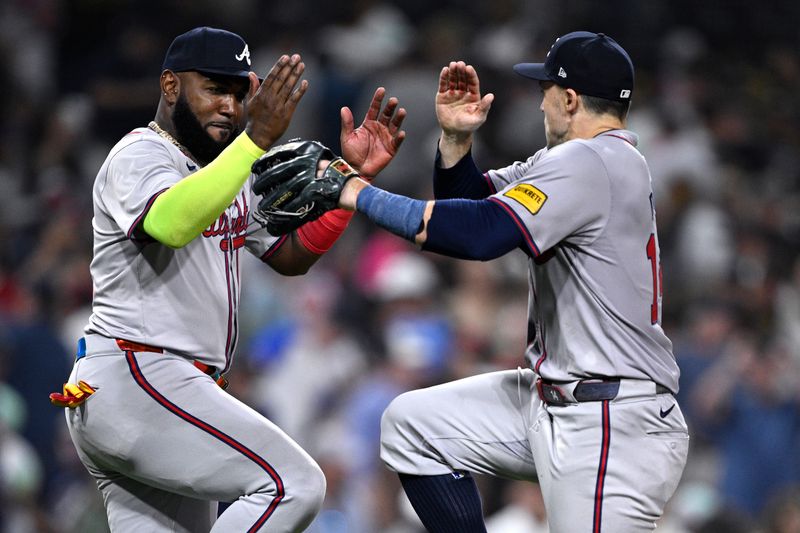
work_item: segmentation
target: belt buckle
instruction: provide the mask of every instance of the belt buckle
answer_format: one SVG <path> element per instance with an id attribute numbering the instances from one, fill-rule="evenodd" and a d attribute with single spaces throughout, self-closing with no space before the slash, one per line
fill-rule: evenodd
<path id="1" fill-rule="evenodd" d="M 223 390 L 227 389 L 229 385 L 229 381 L 227 379 L 224 375 L 218 374 L 218 376 L 215 381 L 218 386 Z"/>
<path id="2" fill-rule="evenodd" d="M 204 373 L 210 376 L 216 382 L 218 386 L 224 390 L 228 387 L 229 383 L 227 379 L 216 368 L 205 364 L 197 360 L 193 361 L 194 366 L 200 370 Z"/>

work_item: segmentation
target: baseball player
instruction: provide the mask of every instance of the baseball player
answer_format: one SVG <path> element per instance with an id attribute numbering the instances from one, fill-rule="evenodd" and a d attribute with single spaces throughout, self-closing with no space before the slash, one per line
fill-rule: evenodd
<path id="1" fill-rule="evenodd" d="M 273 423 L 222 390 L 222 375 L 230 368 L 239 332 L 237 312 L 241 290 L 240 253 L 246 249 L 283 275 L 303 274 L 342 233 L 352 213 L 333 211 L 287 235 L 275 237 L 253 221 L 252 164 L 283 134 L 307 87 L 300 55 L 282 55 L 262 82 L 251 70 L 250 50 L 240 35 L 203 26 L 178 36 L 167 51 L 160 80 L 161 95 L 154 122 L 131 131 L 112 149 L 94 183 L 94 256 L 90 267 L 94 285 L 93 312 L 79 345 L 76 363 L 63 392 L 50 397 L 65 408 L 69 432 L 80 457 L 102 492 L 112 532 L 303 531 L 321 507 L 325 491 L 325 478 L 315 461 Z M 399 129 L 405 112 L 392 97 L 381 112 L 384 90 L 378 89 L 363 124 L 354 130 L 351 111 L 342 109 L 342 148 L 362 172 L 375 175 L 390 160 L 405 136 Z M 233 502 L 217 519 L 217 501 Z"/>
<path id="2" fill-rule="evenodd" d="M 486 119 L 494 95 L 481 96 L 475 68 L 455 61 L 442 70 L 435 104 L 441 130 L 434 182 L 435 201 L 425 202 L 387 193 L 345 172 L 339 206 L 364 212 L 374 222 L 434 252 L 461 258 L 490 260 L 519 248 L 528 255 L 530 285 L 527 368 L 486 374 L 400 395 L 387 409 L 382 419 L 381 456 L 390 469 L 398 472 L 407 495 L 429 532 L 485 532 L 479 495 L 469 472 L 541 482 L 551 532 L 636 532 L 653 530 L 681 477 L 688 451 L 688 430 L 675 398 L 680 373 L 661 325 L 661 279 L 659 251 L 649 169 L 636 147 L 637 136 L 624 128 L 634 86 L 634 68 L 626 51 L 604 33 L 573 32 L 556 39 L 544 62 L 516 64 L 517 74 L 539 81 L 547 147 L 507 167 L 482 173 L 471 158 L 472 135 Z"/>

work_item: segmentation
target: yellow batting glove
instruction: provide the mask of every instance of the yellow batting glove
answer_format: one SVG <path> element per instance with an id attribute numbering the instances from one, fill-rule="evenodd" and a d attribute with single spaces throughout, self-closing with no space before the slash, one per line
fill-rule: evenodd
<path id="1" fill-rule="evenodd" d="M 51 403 L 59 407 L 65 407 L 73 409 L 83 404 L 96 390 L 83 380 L 80 380 L 77 385 L 70 383 L 65 383 L 63 387 L 63 393 L 51 393 L 49 396 Z"/>

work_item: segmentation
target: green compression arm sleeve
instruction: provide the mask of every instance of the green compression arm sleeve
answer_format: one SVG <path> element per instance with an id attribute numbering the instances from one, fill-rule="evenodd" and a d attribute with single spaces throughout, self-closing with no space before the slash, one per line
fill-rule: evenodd
<path id="1" fill-rule="evenodd" d="M 175 184 L 157 198 L 146 215 L 143 224 L 145 232 L 158 241 L 172 248 L 181 248 L 191 241 L 220 216 L 238 194 L 249 175 L 252 163 L 266 152 L 260 148 L 243 132 L 215 159 L 205 167 Z"/>

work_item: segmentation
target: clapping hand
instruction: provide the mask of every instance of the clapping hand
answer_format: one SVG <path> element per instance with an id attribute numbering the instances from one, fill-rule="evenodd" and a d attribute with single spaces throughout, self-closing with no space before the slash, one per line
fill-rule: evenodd
<path id="1" fill-rule="evenodd" d="M 340 141 L 343 158 L 351 165 L 357 169 L 361 176 L 369 179 L 375 176 L 389 164 L 396 154 L 405 137 L 405 131 L 400 129 L 407 112 L 403 107 L 398 108 L 398 98 L 391 97 L 381 112 L 381 108 L 386 90 L 380 86 L 375 92 L 370 106 L 362 123 L 358 128 L 354 128 L 354 121 L 352 111 L 347 107 L 341 108 L 341 126 Z"/>

